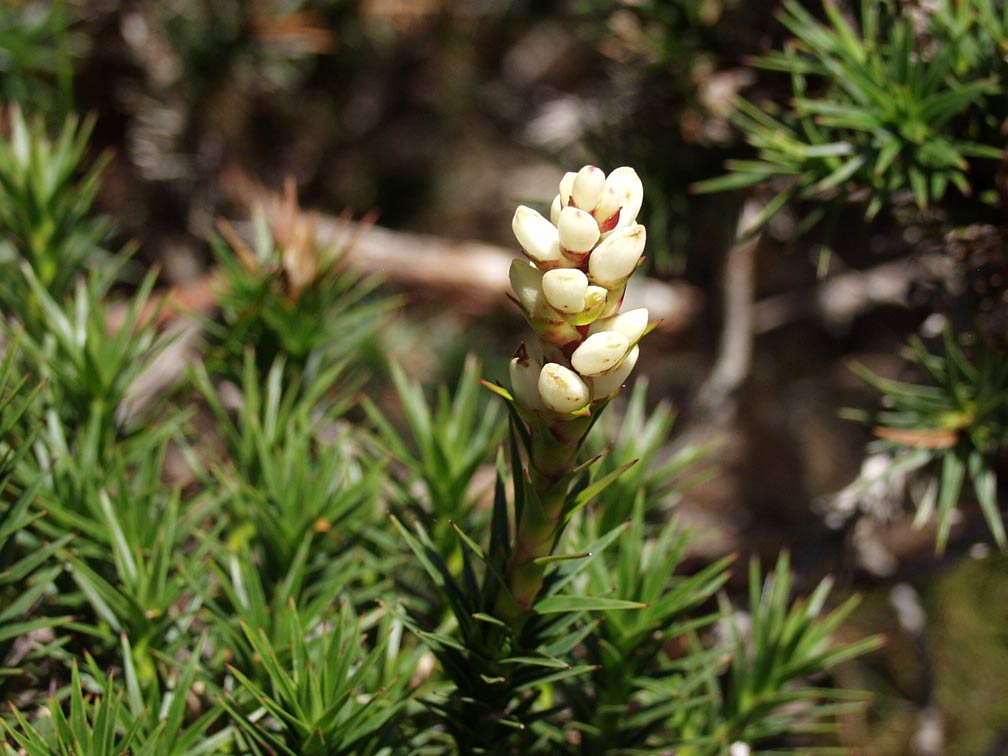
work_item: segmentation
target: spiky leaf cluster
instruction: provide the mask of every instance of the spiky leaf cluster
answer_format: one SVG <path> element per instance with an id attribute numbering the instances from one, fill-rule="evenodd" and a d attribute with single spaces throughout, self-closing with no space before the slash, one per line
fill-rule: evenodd
<path id="1" fill-rule="evenodd" d="M 877 438 L 875 450 L 895 453 L 895 461 L 887 475 L 914 473 L 929 481 L 916 505 L 915 525 L 921 525 L 933 520 L 937 522 L 936 545 L 941 552 L 946 546 L 956 514 L 963 500 L 975 499 L 996 543 L 1003 549 L 1008 547 L 1004 523 L 1004 506 L 998 496 L 998 461 L 1008 444 L 1008 354 L 997 344 L 981 344 L 967 352 L 949 330 L 945 330 L 942 353 L 931 353 L 919 339 L 912 339 L 907 355 L 928 381 L 923 383 L 893 380 L 877 376 L 861 366 L 854 366 L 859 375 L 881 394 L 883 407 L 873 416 L 855 412 L 848 413 L 852 418 L 873 421 Z"/>
<path id="2" fill-rule="evenodd" d="M 820 21 L 799 3 L 788 0 L 779 18 L 794 38 L 781 50 L 755 60 L 756 65 L 789 75 L 794 98 L 784 107 L 739 101 L 734 121 L 756 153 L 756 159 L 728 161 L 729 175 L 699 183 L 695 190 L 710 192 L 771 183 L 777 192 L 752 227 L 757 228 L 785 205 L 796 200 L 853 200 L 863 204 L 869 219 L 907 193 L 919 209 L 943 200 L 950 185 L 964 195 L 990 187 L 972 187 L 968 174 L 977 161 L 1001 159 L 1004 153 L 997 134 L 997 114 L 1005 90 L 995 73 L 1002 55 L 1004 22 L 991 1 L 939 2 L 935 11 L 924 11 L 923 29 L 907 11 L 880 0 L 862 0 L 859 26 L 850 22 L 836 2 L 824 1 L 825 21 Z M 810 220 L 822 215 L 818 207 Z"/>

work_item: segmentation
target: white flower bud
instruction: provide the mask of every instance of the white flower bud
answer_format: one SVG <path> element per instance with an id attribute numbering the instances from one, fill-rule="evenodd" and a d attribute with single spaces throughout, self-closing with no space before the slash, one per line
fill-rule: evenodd
<path id="1" fill-rule="evenodd" d="M 639 347 L 635 346 L 618 367 L 609 374 L 593 378 L 592 381 L 593 401 L 603 399 L 621 388 L 632 372 L 637 362 L 639 355 Z"/>
<path id="2" fill-rule="evenodd" d="M 602 233 L 606 233 L 614 229 L 619 220 L 620 214 L 620 198 L 615 189 L 610 186 L 606 186 L 596 207 L 592 212 L 599 226 Z"/>
<path id="3" fill-rule="evenodd" d="M 559 220 L 560 211 L 564 208 L 559 194 L 555 196 L 550 208 L 550 219 L 552 224 L 556 226 Z"/>
<path id="4" fill-rule="evenodd" d="M 635 221 L 643 200 L 643 185 L 637 173 L 631 167 L 621 167 L 612 171 L 608 176 L 605 183 L 607 189 L 612 188 L 616 195 L 618 203 L 621 208 L 617 228 L 627 227 Z"/>
<path id="5" fill-rule="evenodd" d="M 543 273 L 531 262 L 517 258 L 512 260 L 509 272 L 509 278 L 519 304 L 527 315 L 534 314 L 541 300 Z"/>
<path id="6" fill-rule="evenodd" d="M 643 225 L 635 224 L 629 227 L 616 230 L 595 248 L 589 258 L 589 275 L 592 282 L 610 289 L 615 288 L 623 284 L 638 264 L 646 242 L 646 231 Z"/>
<path id="7" fill-rule="evenodd" d="M 590 377 L 601 375 L 617 367 L 626 355 L 629 348 L 629 341 L 623 334 L 613 331 L 603 331 L 588 336 L 575 350 L 571 357 L 571 364 L 581 375 Z"/>
<path id="8" fill-rule="evenodd" d="M 586 165 L 577 173 L 571 189 L 571 199 L 577 208 L 590 212 L 597 206 L 602 198 L 606 179 L 605 175 L 597 166 Z"/>
<path id="9" fill-rule="evenodd" d="M 566 207 L 569 203 L 572 192 L 574 181 L 577 175 L 575 172 L 567 172 L 562 178 L 559 185 L 559 194 L 562 206 Z"/>
<path id="10" fill-rule="evenodd" d="M 578 269 L 555 269 L 545 273 L 542 279 L 542 290 L 548 303 L 561 312 L 568 314 L 581 312 L 585 307 L 586 292 L 589 286 L 587 276 Z"/>
<path id="11" fill-rule="evenodd" d="M 559 216 L 557 227 L 559 232 L 559 240 L 565 249 L 578 253 L 583 253 L 591 250 L 599 238 L 600 234 L 598 224 L 590 213 L 572 206 L 564 207 Z"/>
<path id="12" fill-rule="evenodd" d="M 638 308 L 605 318 L 601 318 L 593 322 L 589 329 L 589 335 L 602 331 L 613 331 L 623 334 L 630 343 L 635 343 L 641 338 L 648 325 L 648 312 L 646 308 Z"/>
<path id="13" fill-rule="evenodd" d="M 556 227 L 536 211 L 525 206 L 519 206 L 516 210 L 512 223 L 513 232 L 522 248 L 531 259 L 537 262 L 546 262 L 563 260 L 559 247 L 559 235 Z"/>
<path id="14" fill-rule="evenodd" d="M 556 363 L 547 363 L 541 370 L 538 381 L 538 391 L 543 404 L 550 409 L 561 414 L 569 414 L 584 408 L 590 402 L 591 392 L 589 388 L 579 375 L 572 370 Z"/>
<path id="15" fill-rule="evenodd" d="M 516 352 L 510 363 L 509 371 L 512 394 L 520 406 L 534 411 L 542 408 L 538 388 L 538 381 L 541 370 L 541 363 L 534 356 L 529 354 L 523 342 Z"/>

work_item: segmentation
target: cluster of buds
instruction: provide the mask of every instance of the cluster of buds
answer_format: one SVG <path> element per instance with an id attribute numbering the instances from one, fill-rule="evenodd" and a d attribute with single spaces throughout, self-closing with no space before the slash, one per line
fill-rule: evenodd
<path id="1" fill-rule="evenodd" d="M 635 221 L 643 198 L 643 185 L 633 168 L 617 168 L 607 176 L 594 165 L 564 175 L 552 204 L 550 221 L 531 208 L 518 206 L 511 227 L 528 260 L 515 259 L 509 274 L 516 300 L 541 341 L 531 349 L 522 344 L 510 364 L 510 377 L 515 400 L 528 411 L 569 417 L 586 414 L 593 402 L 605 400 L 621 389 L 636 364 L 639 352 L 637 342 L 649 329 L 647 309 L 619 312 L 628 279 L 641 262 L 646 239 L 646 229 Z"/>

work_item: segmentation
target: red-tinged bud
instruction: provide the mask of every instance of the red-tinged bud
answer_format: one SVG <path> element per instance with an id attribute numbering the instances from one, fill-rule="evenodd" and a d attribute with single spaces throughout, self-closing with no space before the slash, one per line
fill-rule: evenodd
<path id="1" fill-rule="evenodd" d="M 619 209 L 616 212 L 607 218 L 599 222 L 600 234 L 607 234 L 617 227 L 621 213 Z"/>
<path id="2" fill-rule="evenodd" d="M 621 167 L 611 171 L 606 180 L 606 189 L 612 189 L 616 196 L 616 200 L 621 212 L 617 228 L 627 227 L 634 223 L 641 206 L 643 198 L 643 186 L 637 173 L 631 167 Z M 608 201 L 608 194 L 605 200 Z"/>

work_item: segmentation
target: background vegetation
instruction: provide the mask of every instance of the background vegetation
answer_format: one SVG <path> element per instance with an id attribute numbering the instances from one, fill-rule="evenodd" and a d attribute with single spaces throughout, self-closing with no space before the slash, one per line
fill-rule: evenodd
<path id="1" fill-rule="evenodd" d="M 636 753 L 684 742 L 698 753 L 718 753 L 737 740 L 772 749 L 830 746 L 861 753 L 1003 753 L 1007 747 L 1004 529 L 1008 378 L 1008 271 L 1005 156 L 1008 11 L 998 0 L 945 0 L 458 3 L 417 0 L 92 2 L 24 0 L 0 5 L 0 295 L 6 356 L 0 369 L 0 698 L 10 752 L 137 753 L 442 753 L 468 738 L 448 608 L 420 557 L 436 551 L 454 575 L 479 562 L 466 538 L 491 528 L 497 448 L 505 438 L 505 412 L 475 377 L 501 378 L 524 326 L 501 292 L 461 290 L 445 272 L 478 241 L 516 251 L 508 221 L 516 203 L 547 207 L 563 169 L 633 165 L 644 179 L 649 275 L 669 316 L 643 347 L 635 392 L 610 406 L 588 448 L 613 447 L 594 480 L 639 457 L 570 531 L 570 547 L 604 556 L 555 573 L 587 595 L 649 603 L 649 609 L 606 616 L 579 606 L 543 630 L 540 652 L 579 663 L 514 662 L 543 696 L 510 713 L 531 725 L 528 749 Z M 364 263 L 368 236 L 394 248 L 440 251 L 439 263 L 411 277 L 396 262 Z M 856 699 L 828 700 L 818 712 L 780 705 L 816 687 L 870 691 L 867 709 Z M 482 619 L 455 620 L 468 643 L 493 636 Z M 838 721 L 836 734 L 817 736 L 816 712 Z M 490 700 L 491 673 L 469 682 Z M 560 720 L 541 715 L 555 700 L 567 703 Z"/>

